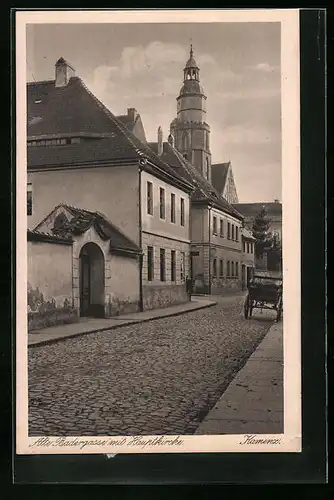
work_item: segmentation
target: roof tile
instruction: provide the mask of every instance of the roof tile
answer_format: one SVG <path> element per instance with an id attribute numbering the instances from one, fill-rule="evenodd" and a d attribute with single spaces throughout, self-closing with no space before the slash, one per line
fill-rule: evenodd
<path id="1" fill-rule="evenodd" d="M 185 159 L 181 153 L 180 153 L 167 142 L 164 142 L 163 147 L 163 153 L 161 158 L 175 169 L 178 174 L 183 176 L 188 181 L 192 183 L 195 187 L 192 196 L 192 200 L 200 202 L 203 201 L 210 203 L 229 214 L 234 216 L 241 220 L 243 217 L 233 206 L 226 201 L 209 181 L 204 178 L 192 164 Z M 149 144 L 153 151 L 157 152 L 157 142 L 151 143 Z"/>

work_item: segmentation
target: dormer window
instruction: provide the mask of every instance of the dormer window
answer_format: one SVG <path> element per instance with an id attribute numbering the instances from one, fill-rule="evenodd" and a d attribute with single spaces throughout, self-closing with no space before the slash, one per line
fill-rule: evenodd
<path id="1" fill-rule="evenodd" d="M 41 139 L 28 141 L 27 144 L 29 146 L 50 146 L 59 145 L 76 144 L 81 142 L 81 138 L 79 137 L 75 137 L 71 138 L 61 138 L 53 139 L 39 140 Z"/>

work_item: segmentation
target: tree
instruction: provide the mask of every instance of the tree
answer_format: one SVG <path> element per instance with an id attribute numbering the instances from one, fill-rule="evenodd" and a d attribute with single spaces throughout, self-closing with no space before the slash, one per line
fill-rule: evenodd
<path id="1" fill-rule="evenodd" d="M 264 250 L 272 245 L 272 238 L 270 230 L 270 221 L 267 215 L 265 207 L 264 206 L 256 216 L 254 220 L 252 229 L 253 235 L 256 239 L 255 246 L 255 256 L 260 259 L 263 256 Z"/>
<path id="2" fill-rule="evenodd" d="M 279 271 L 283 270 L 282 269 L 282 243 L 281 241 L 278 233 L 274 233 L 272 239 L 272 245 L 270 250 L 268 254 L 268 270 Z"/>

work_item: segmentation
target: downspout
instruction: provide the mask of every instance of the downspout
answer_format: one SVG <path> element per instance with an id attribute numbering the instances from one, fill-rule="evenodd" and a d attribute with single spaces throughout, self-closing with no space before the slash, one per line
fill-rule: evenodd
<path id="1" fill-rule="evenodd" d="M 139 195 L 139 204 L 138 202 L 139 210 L 139 246 L 142 252 L 142 198 L 141 193 L 142 195 L 141 184 L 142 176 L 141 176 L 143 164 L 144 166 L 147 160 L 141 159 L 139 162 L 138 170 L 139 178 L 139 187 L 138 191 Z M 143 279 L 142 275 L 143 269 L 143 253 L 141 252 L 139 259 L 139 266 L 140 270 L 139 277 L 139 307 L 141 312 L 143 312 Z"/>
<path id="2" fill-rule="evenodd" d="M 209 239 L 208 243 L 209 247 L 209 285 L 208 292 L 210 296 L 211 294 L 211 211 L 212 207 L 210 205 L 209 208 Z"/>

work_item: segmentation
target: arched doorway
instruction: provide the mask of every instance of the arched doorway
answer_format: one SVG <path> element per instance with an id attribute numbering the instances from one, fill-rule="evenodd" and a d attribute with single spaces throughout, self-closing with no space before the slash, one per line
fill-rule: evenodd
<path id="1" fill-rule="evenodd" d="M 91 242 L 84 245 L 81 250 L 80 255 L 80 316 L 93 317 L 104 317 L 104 263 L 104 256 L 102 251 L 97 244 Z"/>

